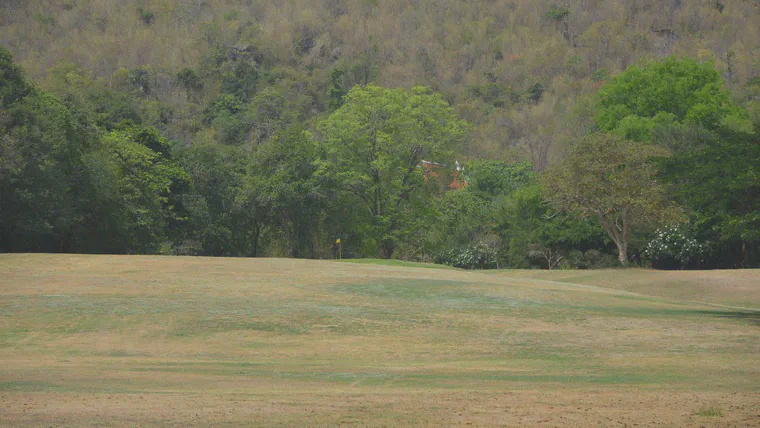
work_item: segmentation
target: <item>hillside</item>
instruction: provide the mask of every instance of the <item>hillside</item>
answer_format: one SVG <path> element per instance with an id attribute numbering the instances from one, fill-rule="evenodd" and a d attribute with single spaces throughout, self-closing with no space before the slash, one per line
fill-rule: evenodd
<path id="1" fill-rule="evenodd" d="M 443 93 L 461 116 L 477 125 L 472 146 L 461 149 L 474 157 L 528 158 L 540 169 L 564 152 L 564 146 L 585 132 L 590 123 L 584 97 L 595 92 L 603 81 L 641 59 L 674 55 L 714 61 L 730 87 L 740 92 L 751 78 L 760 75 L 760 8 L 757 1 L 667 0 L 605 1 L 591 0 L 558 2 L 519 0 L 478 2 L 450 0 L 432 2 L 363 0 L 271 1 L 89 0 L 29 0 L 7 3 L 0 15 L 0 44 L 9 47 L 33 80 L 53 89 L 62 83 L 54 70 L 74 68 L 114 89 L 137 88 L 143 95 L 143 118 L 171 135 L 193 141 L 219 138 L 198 129 L 198 115 L 219 93 L 223 75 L 235 59 L 251 59 L 259 73 L 258 89 L 271 88 L 286 99 L 284 122 L 308 121 L 329 111 L 330 93 L 343 93 L 354 84 L 372 82 L 387 87 L 407 87 L 423 84 Z M 192 70 L 192 81 L 177 81 L 182 70 Z"/>
<path id="2" fill-rule="evenodd" d="M 3 404 L 3 422 L 15 426 L 59 424 L 127 426 L 206 425 L 350 425 L 375 426 L 446 425 L 597 426 L 645 424 L 675 426 L 750 426 L 757 423 L 760 372 L 752 362 L 758 353 L 758 311 L 705 305 L 671 296 L 665 298 L 602 287 L 516 277 L 520 272 L 502 272 L 510 277 L 457 270 L 286 259 L 41 255 L 0 255 L 0 360 L 0 400 Z M 723 272 L 724 279 L 744 283 L 742 290 L 713 290 L 714 301 L 738 299 L 757 309 L 758 271 Z M 681 291 L 700 286 L 700 278 L 680 271 L 663 280 L 652 274 L 650 285 L 666 288 L 678 277 Z M 617 271 L 622 283 L 610 287 L 627 288 L 627 276 L 643 272 Z"/>

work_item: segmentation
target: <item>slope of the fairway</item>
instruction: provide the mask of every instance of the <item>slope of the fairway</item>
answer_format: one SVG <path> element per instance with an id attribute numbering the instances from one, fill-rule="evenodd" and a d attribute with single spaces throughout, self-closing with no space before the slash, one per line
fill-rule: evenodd
<path id="1" fill-rule="evenodd" d="M 334 260 L 334 262 L 343 263 L 349 263 L 364 264 L 377 265 L 401 267 L 429 268 L 436 269 L 457 270 L 461 270 L 461 269 L 441 264 L 427 263 L 405 261 L 393 259 L 362 258 L 361 258 L 356 259 L 350 259 Z"/>
<path id="2" fill-rule="evenodd" d="M 760 311 L 760 269 L 695 271 L 666 271 L 647 269 L 606 269 L 602 270 L 549 271 L 545 270 L 512 270 L 486 271 L 490 274 L 495 274 L 506 278 L 533 279 L 590 285 L 683 301 L 705 303 L 712 305 L 754 309 Z"/>
<path id="3" fill-rule="evenodd" d="M 593 425 L 748 426 L 760 420 L 760 337 L 757 283 L 742 286 L 742 296 L 722 296 L 734 292 L 730 287 L 711 292 L 712 303 L 740 302 L 743 309 L 694 303 L 692 296 L 660 295 L 633 286 L 630 291 L 576 277 L 531 278 L 537 274 L 513 271 L 490 274 L 453 270 L 307 260 L 21 254 L 0 257 L 0 425 L 257 425 L 280 426 L 352 424 L 385 426 L 428 425 Z M 639 275 L 638 271 L 614 271 L 609 280 L 613 285 L 616 276 Z M 688 291 L 689 276 L 678 286 Z"/>

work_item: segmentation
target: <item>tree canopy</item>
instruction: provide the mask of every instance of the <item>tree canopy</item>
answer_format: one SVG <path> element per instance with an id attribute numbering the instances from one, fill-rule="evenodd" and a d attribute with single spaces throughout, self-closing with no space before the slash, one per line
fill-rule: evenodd
<path id="1" fill-rule="evenodd" d="M 747 112 L 733 103 L 728 92 L 724 88 L 723 79 L 711 63 L 700 63 L 690 58 L 669 57 L 663 61 L 654 61 L 632 66 L 603 86 L 599 93 L 599 111 L 596 116 L 596 124 L 602 132 L 613 132 L 623 137 L 637 141 L 651 141 L 655 128 L 667 126 L 701 128 L 712 130 L 723 128 L 733 128 L 752 132 L 752 125 Z"/>
<path id="2" fill-rule="evenodd" d="M 565 210 L 578 212 L 581 216 L 597 216 L 607 233 L 617 246 L 620 263 L 628 264 L 628 247 L 632 233 L 636 232 L 638 227 L 651 223 L 655 224 L 678 219 L 678 212 L 668 199 L 664 187 L 656 181 L 652 161 L 654 157 L 665 155 L 664 151 L 655 147 L 634 142 L 609 134 L 594 134 L 581 141 L 572 149 L 567 158 L 559 167 L 544 174 L 544 182 L 549 192 L 549 199 L 558 207 Z"/>
<path id="3" fill-rule="evenodd" d="M 467 125 L 454 114 L 453 110 L 443 98 L 424 87 L 416 87 L 410 90 L 385 88 L 369 85 L 365 87 L 356 86 L 347 94 L 345 103 L 322 123 L 319 128 L 324 138 L 324 152 L 319 175 L 334 182 L 340 191 L 352 197 L 365 209 L 370 221 L 368 238 L 373 240 L 384 257 L 391 257 L 398 235 L 406 224 L 415 220 L 408 214 L 409 205 L 432 194 L 431 187 L 420 166 L 423 160 L 439 163 L 450 162 L 456 146 L 464 143 Z"/>

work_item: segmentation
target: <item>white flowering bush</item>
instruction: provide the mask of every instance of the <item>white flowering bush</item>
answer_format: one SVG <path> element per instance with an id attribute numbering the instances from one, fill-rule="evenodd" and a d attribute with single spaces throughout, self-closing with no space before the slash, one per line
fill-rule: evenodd
<path id="1" fill-rule="evenodd" d="M 492 268 L 496 266 L 496 259 L 497 255 L 494 250 L 482 243 L 476 243 L 464 248 L 452 248 L 437 255 L 434 260 L 438 263 L 465 269 L 474 269 L 479 268 L 481 269 Z"/>
<path id="2" fill-rule="evenodd" d="M 690 265 L 698 264 L 704 260 L 708 250 L 708 246 L 694 238 L 685 226 L 673 226 L 662 229 L 658 229 L 654 238 L 646 246 L 645 253 L 652 261 L 653 268 L 666 268 L 683 267 Z"/>

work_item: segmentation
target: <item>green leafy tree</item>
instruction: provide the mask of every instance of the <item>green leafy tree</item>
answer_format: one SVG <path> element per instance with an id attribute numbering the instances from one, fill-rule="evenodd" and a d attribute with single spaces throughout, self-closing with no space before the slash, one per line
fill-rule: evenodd
<path id="1" fill-rule="evenodd" d="M 361 205 L 370 219 L 368 238 L 379 246 L 381 256 L 389 258 L 393 253 L 398 237 L 416 218 L 410 210 L 416 199 L 432 197 L 432 181 L 426 181 L 421 169 L 417 167 L 423 159 L 441 162 L 448 161 L 455 146 L 464 142 L 467 125 L 455 115 L 452 109 L 443 98 L 424 87 L 416 87 L 410 90 L 390 89 L 369 85 L 354 88 L 347 94 L 345 104 L 320 125 L 324 141 L 324 160 L 320 166 L 319 175 L 337 184 L 343 194 L 351 196 L 356 203 Z"/>
<path id="2" fill-rule="evenodd" d="M 690 209 L 690 217 L 697 230 L 697 237 L 704 241 L 711 241 L 719 244 L 719 248 L 711 256 L 713 265 L 724 267 L 760 266 L 760 197 L 760 144 L 753 136 L 744 134 L 724 135 L 707 141 L 698 149 L 677 154 L 664 160 L 661 166 L 661 176 L 668 185 L 671 192 L 677 200 Z"/>
<path id="3" fill-rule="evenodd" d="M 328 79 L 327 108 L 331 112 L 338 109 L 343 104 L 346 93 L 345 86 L 345 71 L 341 68 L 334 68 L 330 73 Z"/>
<path id="4" fill-rule="evenodd" d="M 182 196 L 182 203 L 188 213 L 188 226 L 185 234 L 177 244 L 178 249 L 188 249 L 194 254 L 216 256 L 260 256 L 261 240 L 254 239 L 257 232 L 261 234 L 262 211 L 258 211 L 241 199 L 241 191 L 244 187 L 247 170 L 251 155 L 248 150 L 240 147 L 206 143 L 179 147 L 177 161 L 190 177 L 191 184 L 189 191 Z"/>
<path id="5" fill-rule="evenodd" d="M 184 68 L 176 73 L 175 80 L 176 84 L 186 90 L 186 94 L 190 97 L 197 97 L 203 88 L 203 81 L 196 71 L 190 68 Z"/>
<path id="6" fill-rule="evenodd" d="M 723 80 L 711 63 L 700 63 L 693 59 L 671 57 L 663 61 L 646 62 L 640 65 L 632 66 L 606 83 L 599 93 L 599 110 L 595 121 L 601 131 L 615 133 L 625 138 L 637 141 L 650 141 L 654 130 L 661 126 L 684 126 L 714 130 L 725 128 L 752 131 L 752 125 L 746 112 L 731 102 L 730 95 L 723 87 Z"/>
<path id="7" fill-rule="evenodd" d="M 80 121 L 89 123 L 112 132 L 119 124 L 126 121 L 138 125 L 143 122 L 139 112 L 137 101 L 126 93 L 115 90 L 107 85 L 102 79 L 95 78 L 91 72 L 71 64 L 62 64 L 48 70 L 47 87 L 64 102 L 71 111 L 81 117 Z"/>
<path id="8" fill-rule="evenodd" d="M 74 241 L 74 230 L 84 206 L 81 196 L 81 190 L 85 184 L 85 177 L 82 156 L 93 137 L 71 112 L 57 97 L 34 88 L 26 82 L 18 70 L 0 50 L 0 73 L 9 81 L 0 81 L 0 94 L 3 104 L 0 108 L 0 149 L 3 153 L 3 158 L 0 162 L 0 249 L 7 251 L 49 251 L 54 252 L 71 251 Z"/>
<path id="9" fill-rule="evenodd" d="M 20 67 L 14 63 L 12 54 L 4 47 L 0 45 L 0 108 L 6 108 L 11 104 L 17 102 L 27 95 L 32 91 L 32 87 L 26 80 Z"/>
<path id="10" fill-rule="evenodd" d="M 558 208 L 575 213 L 582 217 L 596 216 L 617 247 L 619 260 L 622 265 L 628 265 L 628 249 L 632 234 L 642 225 L 666 222 L 679 217 L 679 210 L 667 199 L 664 186 L 655 180 L 652 159 L 665 154 L 664 150 L 654 146 L 637 143 L 609 134 L 593 134 L 580 142 L 573 148 L 565 161 L 555 169 L 547 171 L 543 178 L 548 197 Z"/>
<path id="11" fill-rule="evenodd" d="M 755 263 L 758 244 L 756 238 L 758 232 L 757 219 L 756 172 L 758 168 L 755 127 L 747 110 L 735 104 L 727 91 L 723 89 L 723 79 L 711 63 L 700 63 L 691 59 L 669 58 L 665 60 L 632 67 L 606 84 L 599 93 L 599 112 L 595 120 L 599 128 L 634 140 L 648 142 L 669 150 L 674 154 L 660 164 L 662 182 L 669 184 L 669 192 L 687 209 L 698 239 L 717 243 L 720 249 L 712 253 L 708 265 L 731 267 Z"/>
<path id="12" fill-rule="evenodd" d="M 97 189 L 96 206 L 101 209 L 91 211 L 83 222 L 101 233 L 104 251 L 133 253 L 154 252 L 166 235 L 170 219 L 176 219 L 171 189 L 174 182 L 187 180 L 186 173 L 176 164 L 159 151 L 153 150 L 148 143 L 157 138 L 152 131 L 130 128 L 114 131 L 104 135 L 100 144 L 100 151 L 90 155 L 90 171 L 96 179 L 94 184 Z"/>
<path id="13" fill-rule="evenodd" d="M 259 74 L 254 64 L 248 61 L 242 59 L 233 63 L 230 71 L 223 74 L 221 80 L 221 92 L 225 94 L 230 94 L 242 100 L 250 99 L 255 93 L 259 78 Z"/>
<path id="14" fill-rule="evenodd" d="M 437 201 L 440 213 L 440 219 L 432 226 L 441 231 L 437 239 L 444 249 L 452 249 L 470 245 L 479 235 L 488 230 L 493 225 L 489 223 L 489 204 L 474 193 L 466 190 L 445 192 Z"/>
<path id="15" fill-rule="evenodd" d="M 258 252 L 260 238 L 263 229 L 268 226 L 273 232 L 272 245 L 284 248 L 291 257 L 315 256 L 319 221 L 322 198 L 313 175 L 316 169 L 314 164 L 316 145 L 307 132 L 298 127 L 292 127 L 278 133 L 269 141 L 259 147 L 250 164 L 238 201 L 249 209 L 258 221 L 254 224 L 253 237 L 254 253 Z"/>
<path id="16" fill-rule="evenodd" d="M 284 128 L 285 124 L 284 112 L 286 108 L 286 101 L 284 96 L 274 88 L 269 87 L 260 91 L 253 99 L 248 109 L 247 116 L 247 121 L 253 129 L 256 135 L 256 141 L 257 143 L 265 140 L 280 130 Z"/>
<path id="17" fill-rule="evenodd" d="M 595 219 L 586 219 L 558 211 L 545 199 L 545 191 L 539 183 L 533 182 L 518 189 L 501 201 L 497 212 L 498 228 L 502 233 L 507 244 L 507 261 L 510 266 L 516 268 L 527 268 L 535 265 L 551 269 L 557 267 L 559 263 L 574 251 L 597 249 L 606 250 L 604 242 L 604 233 Z"/>
<path id="18" fill-rule="evenodd" d="M 374 45 L 366 49 L 355 64 L 350 68 L 354 83 L 363 86 L 369 85 L 377 76 L 380 67 L 379 60 L 379 51 L 378 46 Z"/>
<path id="19" fill-rule="evenodd" d="M 213 103 L 209 104 L 203 111 L 203 123 L 214 128 L 217 134 L 217 140 L 223 144 L 236 145 L 241 144 L 250 128 L 249 122 L 245 119 L 245 104 L 238 98 L 230 94 L 220 94 Z"/>
<path id="20" fill-rule="evenodd" d="M 569 40 L 570 39 L 569 28 L 569 24 L 570 10 L 565 7 L 556 7 L 548 10 L 545 15 L 547 20 L 554 24 L 558 30 L 562 32 L 564 39 Z"/>
<path id="21" fill-rule="evenodd" d="M 0 232 L 3 250 L 12 251 L 152 252 L 165 235 L 171 220 L 178 220 L 171 186 L 182 181 L 185 174 L 171 160 L 169 144 L 153 128 L 142 128 L 125 124 L 110 132 L 104 132 L 90 119 L 96 117 L 89 94 L 78 96 L 73 90 L 60 90 L 65 102 L 50 93 L 30 87 L 25 96 L 10 98 L 14 101 L 0 112 L 0 146 L 7 157 L 0 165 Z M 93 82 L 82 70 L 60 68 L 56 75 L 74 87 L 86 88 L 85 82 Z"/>
<path id="22" fill-rule="evenodd" d="M 505 246 L 499 233 L 504 230 L 499 227 L 504 223 L 504 200 L 520 189 L 533 184 L 534 176 L 532 165 L 526 162 L 510 163 L 493 160 L 475 160 L 467 162 L 461 178 L 467 185 L 460 190 L 444 192 L 437 200 L 439 215 L 431 222 L 430 229 L 436 232 L 437 252 L 440 260 L 453 260 L 463 254 L 486 254 L 479 250 L 473 253 L 474 249 L 490 248 L 491 253 L 489 266 L 498 266 L 503 261 Z"/>
<path id="23" fill-rule="evenodd" d="M 503 195 L 507 195 L 533 182 L 534 178 L 533 167 L 529 162 L 510 163 L 492 160 L 477 160 L 466 163 L 465 179 L 467 183 L 466 191 L 476 194 L 479 197 L 488 200 L 492 200 L 497 197 Z"/>

